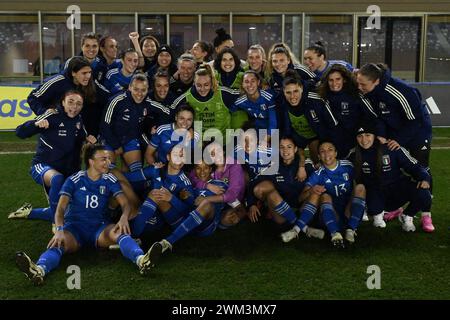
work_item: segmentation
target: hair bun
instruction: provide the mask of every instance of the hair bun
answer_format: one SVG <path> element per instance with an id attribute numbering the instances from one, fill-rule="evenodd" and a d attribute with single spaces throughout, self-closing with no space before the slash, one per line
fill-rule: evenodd
<path id="1" fill-rule="evenodd" d="M 224 28 L 220 28 L 215 31 L 218 36 L 221 37 L 225 36 L 226 34 L 226 30 Z"/>
<path id="2" fill-rule="evenodd" d="M 316 41 L 315 44 L 315 45 L 319 46 L 324 47 L 323 43 L 319 40 L 320 41 Z"/>

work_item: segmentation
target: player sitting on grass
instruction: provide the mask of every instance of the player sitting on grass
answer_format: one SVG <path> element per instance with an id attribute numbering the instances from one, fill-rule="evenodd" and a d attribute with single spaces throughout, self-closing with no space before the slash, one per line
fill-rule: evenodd
<path id="1" fill-rule="evenodd" d="M 343 238 L 341 232 L 345 226 L 345 239 L 350 243 L 354 243 L 357 228 L 363 215 L 365 206 L 365 190 L 364 186 L 360 184 L 353 187 L 353 166 L 348 160 L 336 160 L 337 154 L 335 145 L 328 141 L 322 141 L 319 145 L 319 156 L 322 166 L 309 177 L 303 192 L 305 197 L 308 193 L 308 198 L 306 203 L 301 210 L 300 218 L 295 221 L 295 226 L 290 230 L 281 235 L 283 241 L 288 242 L 297 237 L 300 231 L 306 232 L 307 225 L 311 222 L 318 207 L 320 204 L 320 215 L 321 221 L 326 227 L 331 235 L 331 240 L 334 246 L 339 247 L 344 247 Z"/>
<path id="2" fill-rule="evenodd" d="M 36 285 L 43 284 L 45 276 L 58 266 L 63 254 L 76 252 L 83 246 L 87 246 L 99 248 L 107 248 L 110 244 L 118 243 L 124 256 L 134 262 L 138 267 L 140 272 L 144 274 L 153 266 L 151 252 L 149 251 L 145 254 L 135 241 L 130 236 L 130 230 L 128 222 L 130 208 L 127 199 L 124 195 L 116 177 L 109 173 L 110 157 L 106 147 L 99 145 L 87 145 L 85 151 L 84 158 L 87 170 L 78 172 L 66 180 L 61 190 L 55 218 L 56 232 L 48 244 L 47 249 L 35 264 L 24 252 L 16 252 L 16 263 L 19 269 Z M 114 196 L 122 208 L 122 215 L 118 223 L 114 225 L 105 218 L 105 214 L 110 196 Z"/>
<path id="3" fill-rule="evenodd" d="M 196 209 L 183 216 L 181 222 L 169 236 L 152 245 L 150 255 L 157 258 L 168 249 L 172 250 L 173 244 L 189 234 L 194 234 L 198 236 L 204 237 L 212 235 L 220 224 L 225 204 L 222 195 L 213 193 L 213 191 L 206 189 L 195 189 L 196 200 L 195 201 Z M 223 180 L 210 180 L 212 170 L 212 166 L 202 161 L 194 166 L 197 178 L 205 180 L 205 182 L 216 186 L 225 191 L 227 190 L 228 186 Z"/>

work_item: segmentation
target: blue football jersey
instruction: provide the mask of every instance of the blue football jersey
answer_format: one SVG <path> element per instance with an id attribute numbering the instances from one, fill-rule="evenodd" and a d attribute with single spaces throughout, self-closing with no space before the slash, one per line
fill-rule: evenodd
<path id="1" fill-rule="evenodd" d="M 115 69 L 111 69 L 107 72 L 105 80 L 104 85 L 111 93 L 111 94 L 115 94 L 119 92 L 120 91 L 126 91 L 134 74 L 132 74 L 129 76 L 122 75 L 121 68 L 113 68 Z"/>
<path id="2" fill-rule="evenodd" d="M 179 144 L 184 140 L 183 132 L 186 133 L 186 131 L 181 131 L 179 135 L 177 134 L 174 123 L 170 124 L 163 125 L 157 128 L 157 132 L 152 136 L 150 141 L 150 145 L 156 149 L 158 154 L 157 162 L 167 163 L 167 155 L 169 150 L 175 145 Z M 196 132 L 194 132 L 194 137 L 186 144 L 192 148 L 198 143 L 199 139 L 199 134 Z M 174 138 L 174 140 L 171 139 Z"/>
<path id="3" fill-rule="evenodd" d="M 210 190 L 206 188 L 202 189 L 197 189 L 197 188 L 193 191 L 195 191 L 195 195 L 196 197 L 201 196 L 205 197 L 217 195 L 215 193 Z M 207 182 L 207 183 L 215 185 L 223 188 L 225 192 L 228 188 L 228 184 L 225 181 L 217 179 L 212 179 Z"/>
<path id="4" fill-rule="evenodd" d="M 263 90 L 259 90 L 260 96 L 256 101 L 252 101 L 245 95 L 235 101 L 234 107 L 229 110 L 234 111 L 239 109 L 247 112 L 248 115 L 255 120 L 255 129 L 265 129 L 269 130 L 270 135 L 272 130 L 277 128 L 277 122 L 275 106 L 274 95 L 267 91 Z"/>
<path id="5" fill-rule="evenodd" d="M 171 192 L 173 196 L 171 202 L 170 200 L 171 205 L 177 208 L 181 211 L 189 210 L 193 207 L 195 199 L 194 196 L 194 190 L 191 182 L 187 176 L 182 171 L 178 174 L 174 175 L 170 175 L 163 171 L 160 177 L 152 178 L 152 183 L 153 189 L 159 189 L 163 187 Z"/>
<path id="6" fill-rule="evenodd" d="M 322 166 L 309 177 L 305 185 L 311 187 L 315 185 L 321 185 L 326 187 L 326 193 L 330 195 L 333 199 L 333 201 L 342 204 L 346 203 L 349 199 L 352 193 L 353 183 L 353 166 L 350 161 L 346 160 L 339 160 L 336 168 L 332 170 L 328 169 L 324 166 Z"/>
<path id="7" fill-rule="evenodd" d="M 267 148 L 258 146 L 256 150 L 250 153 L 250 154 L 246 152 L 243 147 L 239 145 L 234 148 L 234 157 L 238 162 L 244 166 L 249 175 L 250 181 L 252 181 L 258 177 L 262 175 L 269 175 L 277 173 L 275 172 L 270 172 L 273 171 L 269 169 L 273 163 L 275 157 L 278 153 L 271 148 Z"/>
<path id="8" fill-rule="evenodd" d="M 96 224 L 106 222 L 105 214 L 110 196 L 117 196 L 123 192 L 117 178 L 111 174 L 103 174 L 100 179 L 94 181 L 89 178 L 86 171 L 80 171 L 67 179 L 61 189 L 60 195 L 67 195 L 70 199 L 69 205 L 65 213 L 65 222 L 82 222 L 88 224 Z"/>

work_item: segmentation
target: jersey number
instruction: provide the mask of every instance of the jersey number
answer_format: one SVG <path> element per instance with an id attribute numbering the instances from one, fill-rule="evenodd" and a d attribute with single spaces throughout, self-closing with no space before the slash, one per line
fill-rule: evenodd
<path id="1" fill-rule="evenodd" d="M 86 196 L 86 207 L 87 209 L 90 208 L 94 209 L 98 207 L 99 203 L 98 202 L 98 196 L 94 195 L 91 196 L 87 195 Z"/>
<path id="2" fill-rule="evenodd" d="M 341 194 L 345 194 L 347 191 L 346 187 L 345 189 L 345 184 L 339 184 L 339 186 L 335 185 L 334 187 L 335 187 L 336 196 L 339 196 L 340 195 L 339 190 L 341 191 Z"/>

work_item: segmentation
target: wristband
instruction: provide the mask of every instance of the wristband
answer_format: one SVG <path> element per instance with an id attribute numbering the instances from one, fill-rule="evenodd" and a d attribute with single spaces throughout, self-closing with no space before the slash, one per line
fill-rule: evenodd
<path id="1" fill-rule="evenodd" d="M 57 226 L 56 229 L 56 231 L 63 231 L 64 230 L 64 226 Z"/>

